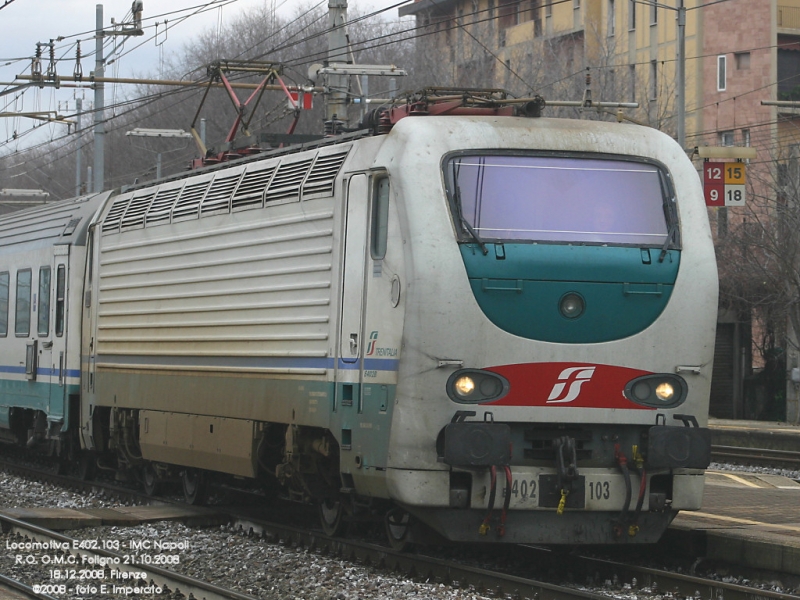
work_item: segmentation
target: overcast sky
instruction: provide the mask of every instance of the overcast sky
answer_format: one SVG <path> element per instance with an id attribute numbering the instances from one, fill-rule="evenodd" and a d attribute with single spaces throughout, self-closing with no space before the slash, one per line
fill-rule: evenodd
<path id="1" fill-rule="evenodd" d="M 60 76 L 71 76 L 75 65 L 73 43 L 80 38 L 82 56 L 92 55 L 95 48 L 94 35 L 97 0 L 14 0 L 0 11 L 0 90 L 7 90 L 17 74 L 30 74 L 30 57 L 34 54 L 37 42 L 48 43 L 51 39 L 66 38 L 56 44 L 56 57 L 69 59 L 58 64 L 57 71 Z M 274 7 L 282 16 L 291 16 L 298 6 L 314 6 L 318 0 L 144 0 L 143 25 L 158 23 L 160 49 L 152 38 L 153 28 L 147 29 L 146 36 L 126 39 L 121 56 L 106 69 L 106 76 L 122 77 L 153 76 L 159 73 L 160 56 L 179 51 L 195 32 L 228 23 L 240 12 L 259 6 Z M 0 95 L 0 112 L 60 110 L 64 114 L 74 111 L 74 97 L 85 97 L 87 105 L 92 99 L 92 90 L 59 89 L 46 88 L 38 91 L 28 90 L 20 100 L 15 93 Z M 103 13 L 105 26 L 110 27 L 112 17 L 118 23 L 130 18 L 131 0 L 105 0 Z M 0 145 L 18 132 L 28 130 L 33 122 L 27 119 L 4 118 L 0 120 Z M 397 4 L 399 0 L 349 0 L 349 6 L 363 10 L 383 8 Z M 83 74 L 87 77 L 94 68 L 94 57 L 82 59 Z M 47 72 L 49 52 L 45 47 L 42 60 L 42 71 Z M 53 130 L 51 135 L 57 135 L 64 125 L 47 125 L 41 129 Z M 114 90 L 106 87 L 106 104 L 113 102 Z M 165 19 L 170 26 L 167 36 L 163 36 Z M 397 19 L 397 9 L 392 9 L 387 16 Z M 10 149 L 8 143 L 0 146 L 0 152 Z M 318 3 L 327 6 L 327 0 Z M 27 145 L 20 140 L 20 147 Z"/>

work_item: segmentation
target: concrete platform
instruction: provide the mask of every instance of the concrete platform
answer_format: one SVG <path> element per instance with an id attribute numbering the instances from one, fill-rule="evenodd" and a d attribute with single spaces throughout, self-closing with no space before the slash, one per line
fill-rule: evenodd
<path id="1" fill-rule="evenodd" d="M 708 472 L 702 510 L 681 512 L 670 527 L 670 537 L 690 539 L 693 546 L 702 545 L 702 555 L 709 559 L 728 562 L 746 567 L 800 576 L 800 484 L 790 479 L 778 476 L 746 473 Z"/>
<path id="2" fill-rule="evenodd" d="M 195 523 L 213 523 L 219 516 L 215 511 L 206 508 L 174 505 L 149 505 L 127 507 L 87 509 L 78 510 L 65 508 L 18 508 L 0 509 L 0 514 L 31 523 L 51 530 L 60 531 L 102 526 L 132 526 L 144 523 L 168 520 L 177 520 Z"/>

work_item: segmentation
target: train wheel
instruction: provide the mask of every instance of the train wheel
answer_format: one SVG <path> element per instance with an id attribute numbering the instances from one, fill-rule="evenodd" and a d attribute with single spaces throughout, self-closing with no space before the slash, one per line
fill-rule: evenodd
<path id="1" fill-rule="evenodd" d="M 152 463 L 146 463 L 142 469 L 142 477 L 143 489 L 148 496 L 155 496 L 159 495 L 162 487 L 157 473 Z"/>
<path id="2" fill-rule="evenodd" d="M 391 547 L 397 551 L 405 551 L 409 549 L 411 545 L 411 537 L 410 533 L 412 522 L 409 513 L 399 508 L 395 507 L 388 511 L 385 518 L 385 526 L 388 540 Z"/>
<path id="3" fill-rule="evenodd" d="M 196 505 L 204 504 L 207 498 L 207 489 L 206 478 L 204 474 L 201 470 L 187 468 L 182 473 L 182 484 L 185 500 L 187 504 Z"/>
<path id="4" fill-rule="evenodd" d="M 341 501 L 330 498 L 326 498 L 319 504 L 319 511 L 321 524 L 324 532 L 331 537 L 340 536 L 344 533 L 346 523 L 344 517 L 344 508 Z"/>
<path id="5" fill-rule="evenodd" d="M 83 481 L 87 481 L 93 479 L 95 474 L 95 466 L 97 458 L 93 453 L 87 452 L 81 452 L 73 464 L 75 476 Z"/>

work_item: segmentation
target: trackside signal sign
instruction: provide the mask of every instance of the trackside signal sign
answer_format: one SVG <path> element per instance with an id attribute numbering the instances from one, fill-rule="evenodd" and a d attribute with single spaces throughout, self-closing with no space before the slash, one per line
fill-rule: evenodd
<path id="1" fill-rule="evenodd" d="M 705 162 L 703 166 L 704 172 L 704 192 L 706 205 L 716 207 L 728 207 L 745 206 L 745 193 L 746 175 L 744 162 Z"/>

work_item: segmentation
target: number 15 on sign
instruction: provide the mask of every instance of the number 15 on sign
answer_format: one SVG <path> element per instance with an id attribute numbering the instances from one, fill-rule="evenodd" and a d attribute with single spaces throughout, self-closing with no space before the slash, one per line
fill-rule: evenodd
<path id="1" fill-rule="evenodd" d="M 746 176 L 744 164 L 737 162 L 722 163 L 718 162 L 705 162 L 704 167 L 704 193 L 707 206 L 745 206 L 745 192 Z"/>

